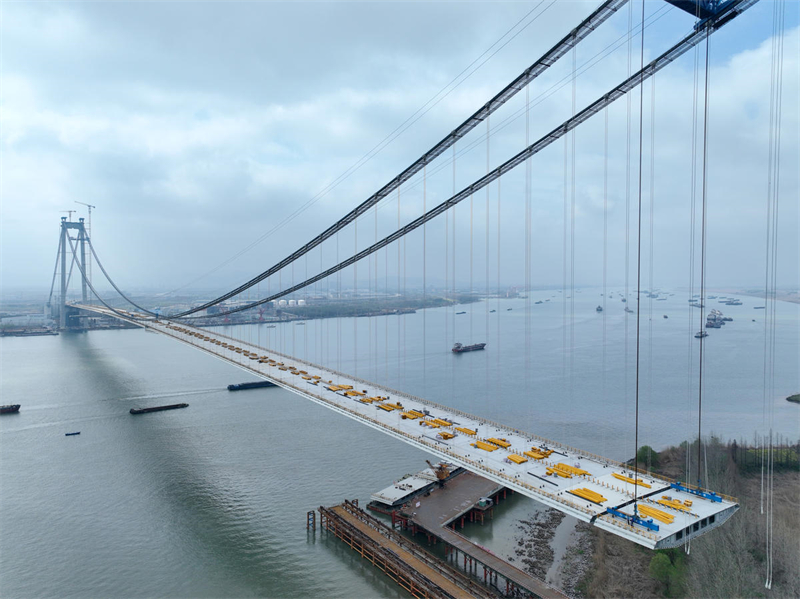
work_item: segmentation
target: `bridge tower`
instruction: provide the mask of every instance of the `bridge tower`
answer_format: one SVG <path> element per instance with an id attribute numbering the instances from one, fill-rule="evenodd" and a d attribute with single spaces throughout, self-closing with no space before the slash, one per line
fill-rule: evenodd
<path id="1" fill-rule="evenodd" d="M 76 230 L 79 256 L 73 256 L 73 260 L 80 260 L 80 271 L 86 272 L 86 247 L 87 233 L 83 218 L 79 218 L 78 222 L 74 222 L 65 217 L 61 217 L 61 224 L 59 248 L 59 256 L 55 266 L 58 271 L 60 261 L 60 293 L 58 304 L 57 316 L 60 330 L 67 329 L 67 310 L 66 301 L 69 282 L 67 266 L 67 255 L 73 252 L 71 243 L 70 230 Z M 81 273 L 82 302 L 86 304 L 88 297 L 87 281 Z M 55 318 L 57 313 L 52 309 L 52 285 L 48 305 L 51 310 L 51 316 Z M 54 283 L 56 273 L 54 272 Z"/>

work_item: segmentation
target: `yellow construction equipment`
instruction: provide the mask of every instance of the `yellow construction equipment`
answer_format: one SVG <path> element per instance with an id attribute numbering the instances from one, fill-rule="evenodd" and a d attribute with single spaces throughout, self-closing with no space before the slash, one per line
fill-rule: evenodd
<path id="1" fill-rule="evenodd" d="M 408 410 L 408 413 L 413 415 L 417 417 L 418 418 L 424 418 L 425 416 L 425 414 L 416 410 L 410 409 L 412 410 Z"/>
<path id="2" fill-rule="evenodd" d="M 638 507 L 638 512 L 646 516 L 651 517 L 660 521 L 666 524 L 672 524 L 674 519 L 673 515 L 653 507 L 639 504 Z"/>
<path id="3" fill-rule="evenodd" d="M 444 440 L 448 440 L 454 438 L 455 434 L 452 433 L 447 431 L 442 431 L 438 433 L 438 436 Z"/>
<path id="4" fill-rule="evenodd" d="M 427 426 L 431 428 L 440 428 L 440 425 L 439 425 L 434 422 L 430 420 L 423 420 L 418 424 Z"/>
<path id="5" fill-rule="evenodd" d="M 391 403 L 382 403 L 384 404 L 379 404 L 378 403 L 379 407 L 384 408 L 384 409 L 389 408 L 389 411 L 394 410 L 402 410 L 403 406 L 399 403 L 395 404 Z"/>
<path id="6" fill-rule="evenodd" d="M 445 479 L 450 475 L 447 463 L 441 462 L 435 467 L 430 461 L 426 460 L 426 462 L 435 474 L 439 484 L 439 487 L 443 487 Z"/>
<path id="7" fill-rule="evenodd" d="M 531 458 L 538 460 L 544 459 L 546 456 L 542 454 L 537 451 L 531 450 L 532 451 L 527 451 L 523 452 L 523 454 Z"/>
<path id="8" fill-rule="evenodd" d="M 657 503 L 680 511 L 690 512 L 690 508 L 686 506 L 679 500 L 673 499 L 667 496 L 663 496 L 662 499 L 658 500 Z"/>
<path id="9" fill-rule="evenodd" d="M 347 396 L 351 397 L 360 396 L 364 396 L 365 394 L 359 391 L 353 390 L 347 390 L 349 391 L 345 391 L 344 395 Z"/>
<path id="10" fill-rule="evenodd" d="M 486 451 L 493 452 L 499 448 L 495 445 L 478 440 L 473 446 L 482 449 Z"/>
<path id="11" fill-rule="evenodd" d="M 598 493 L 587 488 L 577 488 L 579 489 L 568 490 L 568 492 L 572 494 L 582 498 L 599 505 L 608 500 L 606 498 Z"/>
<path id="12" fill-rule="evenodd" d="M 516 454 L 511 454 L 507 456 L 509 460 L 517 464 L 527 463 L 528 459 L 523 457 Z"/>
<path id="13" fill-rule="evenodd" d="M 494 444 L 507 449 L 512 445 L 505 439 L 503 438 L 488 438 L 487 441 Z"/>
<path id="14" fill-rule="evenodd" d="M 571 474 L 565 471 L 557 469 L 553 467 L 547 467 L 546 471 L 548 475 L 552 475 L 554 474 L 560 476 L 564 478 L 572 478 Z"/>
<path id="15" fill-rule="evenodd" d="M 617 473 L 612 473 L 612 476 L 617 479 L 628 483 L 637 485 L 638 486 L 642 486 L 647 488 L 651 488 L 651 485 L 643 482 L 641 479 L 636 479 Z"/>
<path id="16" fill-rule="evenodd" d="M 531 450 L 541 454 L 545 457 L 549 457 L 553 452 L 553 450 L 542 448 L 544 447 L 538 447 L 534 446 Z"/>
<path id="17" fill-rule="evenodd" d="M 411 411 L 406 411 L 408 412 L 401 412 L 401 418 L 404 419 L 408 419 L 415 420 L 419 418 L 420 417 Z"/>
<path id="18" fill-rule="evenodd" d="M 392 412 L 395 408 L 394 406 L 387 404 L 377 404 L 377 407 L 384 410 L 388 412 Z"/>
<path id="19" fill-rule="evenodd" d="M 588 471 L 562 463 L 555 464 L 556 469 L 566 472 L 573 475 L 587 475 L 591 474 Z"/>
<path id="20" fill-rule="evenodd" d="M 474 436 L 477 434 L 477 431 L 470 429 L 462 427 L 455 427 L 455 431 L 456 430 L 467 435 Z"/>
<path id="21" fill-rule="evenodd" d="M 438 418 L 434 418 L 433 421 L 434 422 L 440 426 L 447 427 L 452 426 L 452 423 L 448 421 Z"/>

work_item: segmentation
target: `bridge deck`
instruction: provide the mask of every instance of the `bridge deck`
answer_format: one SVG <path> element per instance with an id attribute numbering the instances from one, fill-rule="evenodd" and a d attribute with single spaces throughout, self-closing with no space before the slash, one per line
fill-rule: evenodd
<path id="1" fill-rule="evenodd" d="M 650 548 L 664 548 L 676 546 L 721 524 L 740 507 L 734 498 L 721 496 L 721 501 L 714 501 L 670 487 L 670 480 L 639 473 L 638 505 L 657 510 L 662 519 L 652 521 L 658 530 L 632 522 L 634 493 L 633 473 L 624 465 L 596 455 L 391 389 L 208 330 L 162 321 L 145 320 L 135 313 L 117 314 L 101 307 L 80 305 L 76 307 L 128 321 L 195 347 L 347 416 L 570 515 Z M 665 495 L 685 507 L 679 509 L 658 503 Z M 611 516 L 605 508 L 614 508 L 625 517 Z M 454 423 L 450 425 L 436 424 L 435 419 Z M 421 419 L 412 412 L 425 414 Z"/>

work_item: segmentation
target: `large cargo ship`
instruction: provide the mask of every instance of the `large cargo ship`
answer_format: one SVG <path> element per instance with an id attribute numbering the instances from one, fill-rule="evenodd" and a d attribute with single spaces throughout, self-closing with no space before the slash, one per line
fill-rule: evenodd
<path id="1" fill-rule="evenodd" d="M 14 413 L 18 412 L 21 406 L 20 404 L 14 404 L 8 405 L 0 406 L 0 414 Z"/>
<path id="2" fill-rule="evenodd" d="M 485 349 L 486 343 L 481 343 L 469 345 L 464 345 L 460 343 L 455 343 L 451 351 L 455 353 L 460 353 L 481 350 Z"/>
<path id="3" fill-rule="evenodd" d="M 140 414 L 160 411 L 176 409 L 184 408 L 188 407 L 189 403 L 181 403 L 169 405 L 145 408 L 130 408 L 130 414 Z"/>

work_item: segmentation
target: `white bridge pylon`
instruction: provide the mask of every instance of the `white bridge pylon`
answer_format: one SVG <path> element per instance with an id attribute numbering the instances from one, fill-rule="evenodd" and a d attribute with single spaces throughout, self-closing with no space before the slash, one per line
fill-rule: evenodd
<path id="1" fill-rule="evenodd" d="M 163 320 L 157 321 L 136 313 L 78 304 L 73 307 L 122 320 L 169 337 L 207 353 L 337 412 L 429 453 L 444 461 L 464 468 L 553 508 L 651 549 L 675 547 L 720 525 L 740 508 L 736 499 L 645 473 L 635 476 L 629 466 L 510 427 L 450 408 L 209 330 Z M 637 514 L 633 511 L 636 486 L 638 490 Z"/>

